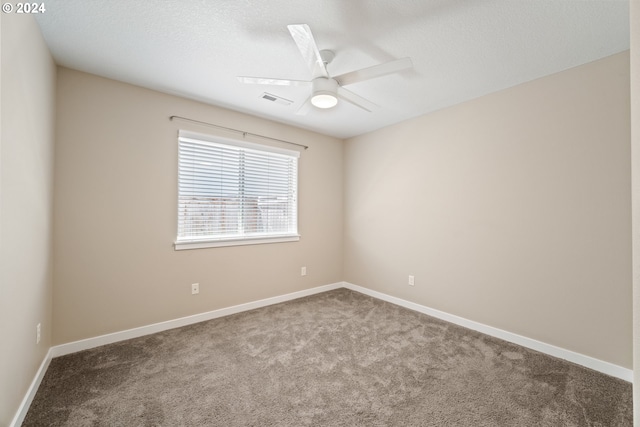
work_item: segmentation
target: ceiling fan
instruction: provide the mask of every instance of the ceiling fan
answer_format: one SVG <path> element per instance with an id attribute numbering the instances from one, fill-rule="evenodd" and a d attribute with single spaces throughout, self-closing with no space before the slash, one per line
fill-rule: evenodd
<path id="1" fill-rule="evenodd" d="M 407 57 L 350 72 L 336 76 L 330 76 L 326 67 L 335 57 L 334 52 L 329 50 L 318 50 L 314 37 L 308 25 L 304 24 L 293 24 L 287 26 L 292 37 L 311 72 L 311 80 L 293 80 L 257 77 L 239 76 L 239 81 L 243 83 L 288 86 L 312 86 L 311 94 L 296 113 L 301 115 L 307 113 L 312 106 L 323 109 L 331 108 L 337 105 L 339 98 L 369 112 L 371 112 L 379 106 L 342 87 L 344 86 L 379 77 L 411 68 L 412 64 L 411 58 Z"/>

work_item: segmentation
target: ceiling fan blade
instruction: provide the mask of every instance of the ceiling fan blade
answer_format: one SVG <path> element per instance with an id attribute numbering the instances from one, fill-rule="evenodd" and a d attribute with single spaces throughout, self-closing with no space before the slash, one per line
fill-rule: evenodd
<path id="1" fill-rule="evenodd" d="M 310 110 L 312 106 L 311 101 L 311 97 L 310 95 L 296 112 L 295 114 L 298 115 L 306 115 Z"/>
<path id="2" fill-rule="evenodd" d="M 291 80 L 283 79 L 267 78 L 257 77 L 241 76 L 237 76 L 238 80 L 243 83 L 250 84 L 276 85 L 283 86 L 304 86 L 311 85 L 312 81 Z"/>
<path id="3" fill-rule="evenodd" d="M 412 61 L 410 57 L 407 57 L 391 61 L 377 65 L 349 72 L 333 78 L 341 85 L 347 85 L 375 78 L 401 71 L 407 69 L 412 68 Z"/>
<path id="4" fill-rule="evenodd" d="M 328 77 L 328 73 L 308 24 L 293 24 L 287 26 L 292 37 L 312 74 L 312 79 L 319 77 Z"/>
<path id="5" fill-rule="evenodd" d="M 338 87 L 337 92 L 338 97 L 366 111 L 371 112 L 379 108 L 378 105 L 361 97 L 350 91 L 342 87 Z"/>

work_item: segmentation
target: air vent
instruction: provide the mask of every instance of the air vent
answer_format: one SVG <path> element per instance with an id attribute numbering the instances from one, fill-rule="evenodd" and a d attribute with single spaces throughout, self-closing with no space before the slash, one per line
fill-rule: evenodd
<path id="1" fill-rule="evenodd" d="M 294 102 L 293 101 L 274 95 L 273 94 L 264 92 L 260 97 L 271 102 L 277 103 L 283 105 L 290 105 Z"/>

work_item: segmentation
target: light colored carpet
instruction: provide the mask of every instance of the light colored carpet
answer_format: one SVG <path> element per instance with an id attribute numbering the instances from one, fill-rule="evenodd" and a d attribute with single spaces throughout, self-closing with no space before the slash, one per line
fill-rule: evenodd
<path id="1" fill-rule="evenodd" d="M 632 389 L 629 383 L 345 289 L 341 289 L 53 359 L 23 424 L 27 426 L 435 426 L 632 426 Z"/>

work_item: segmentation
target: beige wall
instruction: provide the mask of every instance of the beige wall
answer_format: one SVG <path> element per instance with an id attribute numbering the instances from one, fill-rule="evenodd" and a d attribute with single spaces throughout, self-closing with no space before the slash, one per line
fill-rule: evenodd
<path id="1" fill-rule="evenodd" d="M 2 62 L 1 87 L 0 186 L 0 340 L 3 344 L 0 359 L 0 425 L 5 426 L 9 424 L 51 345 L 52 275 L 52 221 L 55 66 L 45 45 L 36 22 L 31 16 L 1 14 Z M 36 323 L 42 323 L 42 341 L 36 345 Z"/>
<path id="2" fill-rule="evenodd" d="M 625 367 L 632 368 L 631 242 L 629 92 L 629 53 L 625 52 L 346 141 L 345 153 L 345 277 L 346 281 Z M 415 275 L 415 287 L 406 285 L 409 274 Z"/>
<path id="3" fill-rule="evenodd" d="M 633 222 L 633 248 L 634 318 L 633 348 L 634 379 L 634 426 L 640 427 L 640 0 L 631 0 L 630 5 L 630 43 L 631 61 L 630 66 L 631 80 L 631 108 L 632 168 Z"/>
<path id="4" fill-rule="evenodd" d="M 337 282 L 342 279 L 342 141 L 329 137 L 223 109 L 66 69 L 60 68 L 58 72 L 55 209 L 54 345 L 217 309 Z M 179 115 L 308 145 L 310 149 L 302 152 L 299 165 L 299 242 L 175 251 L 172 244 L 176 237 L 177 165 L 177 132 L 180 128 L 216 134 L 216 129 L 169 121 L 170 115 Z M 189 285 L 200 282 L 200 294 L 192 297 Z M 301 266 L 307 266 L 308 276 L 300 277 Z"/>

